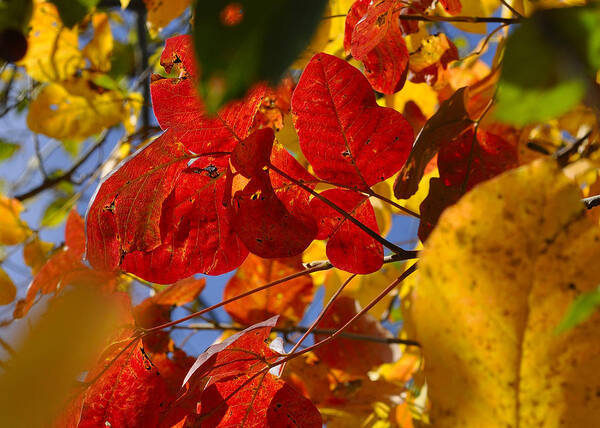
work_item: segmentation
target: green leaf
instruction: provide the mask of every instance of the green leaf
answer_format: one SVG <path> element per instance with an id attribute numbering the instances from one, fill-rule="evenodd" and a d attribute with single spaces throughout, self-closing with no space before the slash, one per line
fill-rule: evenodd
<path id="1" fill-rule="evenodd" d="M 2 140 L 1 138 L 0 140 L 0 162 L 2 162 L 12 157 L 14 153 L 15 153 L 20 149 L 20 145 Z"/>
<path id="2" fill-rule="evenodd" d="M 64 25 L 71 28 L 83 19 L 99 2 L 99 0 L 50 0 L 50 2 L 56 5 L 61 19 Z"/>
<path id="3" fill-rule="evenodd" d="M 568 309 L 567 312 L 559 324 L 556 329 L 556 333 L 559 334 L 571 329 L 572 328 L 585 321 L 597 310 L 600 305 L 600 285 L 596 290 L 579 295 L 573 302 Z"/>
<path id="4" fill-rule="evenodd" d="M 61 141 L 61 143 L 63 148 L 71 157 L 75 158 L 79 153 L 82 146 L 82 145 L 79 141 L 65 139 Z"/>
<path id="5" fill-rule="evenodd" d="M 596 71 L 600 68 L 600 5 L 594 4 L 586 7 L 580 7 L 544 10 L 536 13 L 529 19 L 525 20 L 508 38 L 504 55 L 502 74 L 500 78 L 495 115 L 498 120 L 520 126 L 531 123 L 544 121 L 561 115 L 567 112 L 584 99 L 585 94 L 593 90 Z M 595 100 L 592 94 L 590 99 Z"/>
<path id="6" fill-rule="evenodd" d="M 201 77 L 199 84 L 200 90 L 208 111 L 214 113 L 225 103 L 231 99 L 241 97 L 251 85 L 258 81 L 264 80 L 276 82 L 308 44 L 322 17 L 327 2 L 323 0 L 244 0 L 223 6 L 225 2 L 203 1 L 195 1 L 195 7 L 193 32 L 196 56 L 199 66 Z M 228 11 L 234 19 L 228 25 L 225 18 Z"/>
<path id="7" fill-rule="evenodd" d="M 73 201 L 68 197 L 60 197 L 49 204 L 45 211 L 41 220 L 41 225 L 45 227 L 55 227 L 61 224 L 65 219 L 71 209 L 73 205 Z"/>
<path id="8" fill-rule="evenodd" d="M 32 14 L 33 6 L 32 0 L 2 0 L 0 3 L 0 30 L 7 28 L 15 29 L 25 31 L 28 25 Z"/>
<path id="9" fill-rule="evenodd" d="M 120 90 L 118 83 L 111 77 L 108 75 L 102 74 L 94 77 L 92 80 L 93 83 L 98 86 L 109 90 Z"/>

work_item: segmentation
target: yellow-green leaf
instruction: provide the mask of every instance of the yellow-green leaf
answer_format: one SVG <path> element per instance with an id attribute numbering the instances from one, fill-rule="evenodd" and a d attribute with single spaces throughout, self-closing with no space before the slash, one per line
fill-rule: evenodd
<path id="1" fill-rule="evenodd" d="M 11 303 L 15 299 L 17 291 L 16 287 L 11 279 L 5 271 L 0 267 L 0 305 L 6 305 Z"/>
<path id="2" fill-rule="evenodd" d="M 510 171 L 475 188 L 452 207 L 445 211 L 423 250 L 412 304 L 416 339 L 422 344 L 429 395 L 432 403 L 431 422 L 436 428 L 483 427 L 490 428 L 595 427 L 600 419 L 600 315 L 596 314 L 566 333 L 556 335 L 555 330 L 573 299 L 580 294 L 594 289 L 600 277 L 600 229 L 587 218 L 579 190 L 551 161 L 545 160 Z"/>

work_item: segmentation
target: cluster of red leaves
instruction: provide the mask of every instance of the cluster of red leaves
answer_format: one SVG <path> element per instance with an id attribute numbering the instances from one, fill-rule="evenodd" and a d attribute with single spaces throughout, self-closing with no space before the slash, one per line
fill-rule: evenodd
<path id="1" fill-rule="evenodd" d="M 315 239 L 329 239 L 327 253 L 333 265 L 355 273 L 372 273 L 382 265 L 383 247 L 339 213 L 342 209 L 378 233 L 373 210 L 369 201 L 360 191 L 392 176 L 405 163 L 413 141 L 413 130 L 400 113 L 377 105 L 373 89 L 360 71 L 341 59 L 320 53 L 310 61 L 293 92 L 291 106 L 301 150 L 313 167 L 315 178 L 275 141 L 271 126 L 277 127 L 279 116 L 265 108 L 265 95 L 282 115 L 290 105 L 286 98 L 291 88 L 289 81 L 274 92 L 261 84 L 250 90 L 245 99 L 228 104 L 215 117 L 207 115 L 194 87 L 195 70 L 189 36 L 180 36 L 168 40 L 160 61 L 167 72 L 178 74 L 177 78 L 153 78 L 151 91 L 155 114 L 165 133 L 130 159 L 102 183 L 89 209 L 87 219 L 87 257 L 94 268 L 111 271 L 120 268 L 153 282 L 170 283 L 197 273 L 216 275 L 236 269 L 250 252 L 264 258 L 279 258 L 297 256 Z M 318 200 L 311 196 L 318 182 L 328 182 L 348 190 L 335 189 L 324 192 Z"/>
<path id="2" fill-rule="evenodd" d="M 429 37 L 418 51 L 410 54 L 403 36 L 419 31 L 418 21 L 403 20 L 401 16 L 422 13 L 431 6 L 432 0 L 418 1 L 409 3 L 399 0 L 382 0 L 378 1 L 356 0 L 348 12 L 345 24 L 344 47 L 346 53 L 361 61 L 365 68 L 365 75 L 374 89 L 385 94 L 392 94 L 402 89 L 410 71 L 410 78 L 414 83 L 425 82 L 435 83 L 440 69 L 445 69 L 450 61 L 458 59 L 458 51 L 452 42 L 443 34 Z M 460 13 L 461 5 L 458 0 L 440 2 L 450 14 Z"/>
<path id="3" fill-rule="evenodd" d="M 277 321 L 277 316 L 268 320 L 250 327 L 209 348 L 195 360 L 175 348 L 172 359 L 165 353 L 150 353 L 140 339 L 126 346 L 113 346 L 103 355 L 98 364 L 87 376 L 92 385 L 72 401 L 59 421 L 63 426 L 84 427 L 113 426 L 194 427 L 263 426 L 319 428 L 322 424 L 320 413 L 312 403 L 284 381 L 269 372 L 270 367 L 281 355 L 266 344 L 271 330 Z"/>

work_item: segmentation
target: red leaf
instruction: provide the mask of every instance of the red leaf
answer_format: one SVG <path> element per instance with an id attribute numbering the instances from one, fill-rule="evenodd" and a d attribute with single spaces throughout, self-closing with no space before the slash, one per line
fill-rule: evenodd
<path id="1" fill-rule="evenodd" d="M 342 370 L 349 374 L 364 376 L 371 369 L 382 364 L 394 361 L 393 349 L 390 345 L 342 338 L 337 338 L 315 349 L 315 354 L 330 367 Z M 316 328 L 321 329 L 338 329 L 358 313 L 359 309 L 358 303 L 352 298 L 343 296 L 336 299 Z M 384 338 L 392 336 L 372 315 L 365 314 L 350 325 L 345 332 Z M 326 339 L 327 335 L 315 335 L 315 341 Z"/>
<path id="2" fill-rule="evenodd" d="M 464 186 L 466 180 L 466 191 L 476 185 L 518 165 L 518 151 L 516 146 L 498 135 L 479 130 L 475 140 L 472 127 L 461 135 L 442 145 L 438 157 L 438 165 L 440 176 L 446 186 L 458 185 Z"/>
<path id="3" fill-rule="evenodd" d="M 408 156 L 413 140 L 413 133 L 411 127 L 401 114 L 392 109 L 378 106 L 372 89 L 360 71 L 342 60 L 330 55 L 321 53 L 314 56 L 303 72 L 292 98 L 292 109 L 296 117 L 295 125 L 298 132 L 300 146 L 304 154 L 320 178 L 336 183 L 364 188 L 388 178 L 401 168 Z"/>
<path id="4" fill-rule="evenodd" d="M 394 184 L 394 195 L 399 199 L 407 199 L 415 193 L 427 166 L 436 154 L 443 143 L 451 140 L 473 124 L 465 106 L 468 95 L 468 88 L 461 88 L 454 93 L 452 97 L 442 103 L 438 110 L 427 122 L 419 134 L 407 161 L 398 175 Z"/>
<path id="5" fill-rule="evenodd" d="M 437 177 L 432 177 L 429 182 L 429 192 L 427 196 L 420 205 L 420 213 L 421 215 L 418 232 L 419 239 L 423 242 L 425 242 L 437 223 L 443 211 L 448 207 L 456 203 L 464 193 L 461 185 L 446 186 L 441 179 Z"/>
<path id="6" fill-rule="evenodd" d="M 352 38 L 353 33 L 356 25 L 366 14 L 368 10 L 371 0 L 356 0 L 352 5 L 346 17 L 345 23 L 344 40 L 344 49 L 347 55 L 351 52 Z"/>
<path id="7" fill-rule="evenodd" d="M 140 341 L 135 346 L 123 353 L 95 383 L 86 392 L 78 428 L 92 428 L 108 426 L 117 427 L 127 427 L 158 426 L 160 415 L 166 405 L 171 401 L 165 381 L 143 351 Z M 105 366 L 101 365 L 89 379 Z"/>
<path id="8" fill-rule="evenodd" d="M 149 252 L 161 244 L 160 222 L 162 204 L 171 192 L 180 173 L 187 165 L 190 155 L 171 132 L 167 132 L 138 153 L 102 182 L 90 206 L 87 216 L 87 257 L 91 264 L 98 269 L 113 270 L 118 267 L 122 254 L 138 250 Z"/>
<path id="9" fill-rule="evenodd" d="M 182 64 L 184 73 L 193 79 L 197 77 L 196 62 L 194 56 L 193 41 L 191 35 L 182 35 L 173 37 L 166 40 L 165 47 L 161 55 L 160 63 L 168 74 L 172 72 L 172 68 L 178 64 Z"/>
<path id="10" fill-rule="evenodd" d="M 440 3 L 445 10 L 447 12 L 452 15 L 458 15 L 461 11 L 462 9 L 462 5 L 460 0 L 439 0 Z"/>
<path id="11" fill-rule="evenodd" d="M 383 265 L 383 248 L 381 244 L 324 202 L 315 197 L 310 203 L 310 207 L 318 223 L 319 231 L 316 239 L 324 239 L 329 238 L 326 249 L 327 256 L 333 265 L 338 268 L 352 273 L 363 274 L 375 272 Z M 333 202 L 367 227 L 379 234 L 374 210 L 367 196 L 352 191 L 339 189 L 330 189 L 321 193 L 322 196 Z"/>
<path id="12" fill-rule="evenodd" d="M 273 171 L 260 171 L 240 190 L 233 195 L 233 206 L 235 211 L 234 222 L 237 234 L 251 252 L 261 257 L 268 258 L 290 257 L 300 254 L 312 241 L 316 234 L 316 226 L 313 219 L 308 213 L 308 203 L 310 194 Z M 307 186 L 314 188 L 314 179 L 280 144 L 273 146 L 270 163 L 295 179 L 304 182 Z"/>
<path id="13" fill-rule="evenodd" d="M 242 331 L 231 336 L 219 344 L 210 346 L 204 353 L 199 356 L 185 377 L 183 384 L 201 378 L 208 378 L 205 388 L 216 382 L 243 375 L 251 375 L 258 372 L 268 366 L 268 363 L 273 363 L 279 354 L 268 347 L 266 343 L 272 327 L 276 326 L 278 315 L 267 320 L 249 327 Z"/>
<path id="14" fill-rule="evenodd" d="M 81 258 L 85 251 L 85 230 L 84 221 L 75 209 L 72 209 L 69 214 L 66 222 L 65 231 L 65 243 L 72 255 L 77 258 Z"/>
<path id="15" fill-rule="evenodd" d="M 235 321 L 244 325 L 250 325 L 264 320 L 278 314 L 280 314 L 279 323 L 296 323 L 301 320 L 308 305 L 312 302 L 313 294 L 313 283 L 309 274 L 294 279 L 226 305 L 224 308 Z M 262 259 L 251 254 L 240 267 L 226 285 L 223 296 L 223 300 L 239 295 L 252 289 L 303 270 L 300 257 L 285 259 Z"/>
<path id="16" fill-rule="evenodd" d="M 276 427 L 321 428 L 323 423 L 319 412 L 312 402 L 282 380 L 268 373 L 254 377 L 244 376 L 224 382 L 219 382 L 212 385 L 204 392 L 198 407 L 202 422 L 200 426 L 208 428 L 241 426 L 248 427 Z"/>
<path id="17" fill-rule="evenodd" d="M 164 202 L 160 219 L 161 244 L 151 251 L 135 251 L 126 255 L 123 259 L 122 268 L 145 279 L 160 283 L 170 283 L 199 272 L 204 274 L 217 275 L 233 270 L 241 264 L 249 252 L 233 230 L 233 212 L 230 208 L 226 196 L 228 181 L 228 157 L 201 157 L 179 174 L 174 189 Z"/>
<path id="18" fill-rule="evenodd" d="M 193 301 L 199 296 L 204 289 L 207 281 L 204 278 L 198 279 L 191 277 L 179 281 L 158 293 L 150 298 L 155 304 L 181 306 Z"/>
<path id="19" fill-rule="evenodd" d="M 113 290 L 116 284 L 116 275 L 108 272 L 99 272 L 90 269 L 82 263 L 81 258 L 85 250 L 85 238 L 83 218 L 73 208 L 67 218 L 65 230 L 65 247 L 58 249 L 37 272 L 28 288 L 25 298 L 17 302 L 13 315 L 16 318 L 21 318 L 26 315 L 34 303 L 38 293 L 47 294 L 55 292 L 59 287 L 63 287 L 69 284 L 78 284 L 83 283 L 109 292 Z"/>
<path id="20" fill-rule="evenodd" d="M 231 155 L 231 162 L 235 169 L 245 177 L 250 178 L 261 173 L 263 169 L 269 162 L 273 145 L 274 137 L 274 131 L 270 128 L 264 128 L 253 133 L 247 138 L 237 143 Z"/>
<path id="21" fill-rule="evenodd" d="M 188 149 L 198 154 L 204 153 L 229 152 L 234 148 L 237 142 L 246 138 L 253 124 L 259 107 L 266 90 L 265 85 L 259 85 L 251 89 L 244 100 L 231 102 L 226 106 L 215 116 L 207 115 L 202 101 L 195 90 L 193 81 L 195 76 L 194 62 L 190 36 L 181 36 L 168 39 L 161 58 L 161 63 L 167 72 L 171 72 L 174 64 L 182 63 L 184 67 L 184 72 L 179 78 L 165 79 L 155 75 L 151 87 L 151 93 L 154 113 L 162 129 L 172 129 L 176 134 L 179 141 L 183 143 Z"/>
<path id="22" fill-rule="evenodd" d="M 351 53 L 357 59 L 362 61 L 365 66 L 365 74 L 374 90 L 388 94 L 392 94 L 400 90 L 405 84 L 409 55 L 400 24 L 399 16 L 403 2 L 396 0 L 384 0 L 379 2 L 371 2 L 365 15 L 355 25 L 351 38 Z M 358 5 L 356 9 L 362 9 L 362 5 Z"/>

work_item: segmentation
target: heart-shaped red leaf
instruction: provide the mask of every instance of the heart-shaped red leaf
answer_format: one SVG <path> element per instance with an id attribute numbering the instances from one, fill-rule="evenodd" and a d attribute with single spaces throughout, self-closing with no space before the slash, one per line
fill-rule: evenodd
<path id="1" fill-rule="evenodd" d="M 292 110 L 296 117 L 295 126 L 297 130 L 301 149 L 319 177 L 334 183 L 362 188 L 368 187 L 391 176 L 401 168 L 407 158 L 413 142 L 413 132 L 411 127 L 401 114 L 392 109 L 378 106 L 373 92 L 368 82 L 359 70 L 340 59 L 330 55 L 321 53 L 314 56 L 306 67 L 294 92 L 292 99 Z"/>

